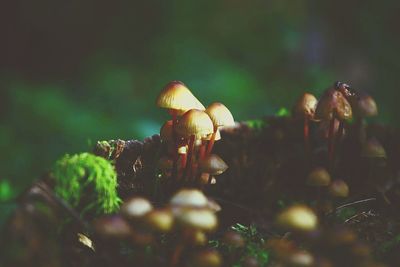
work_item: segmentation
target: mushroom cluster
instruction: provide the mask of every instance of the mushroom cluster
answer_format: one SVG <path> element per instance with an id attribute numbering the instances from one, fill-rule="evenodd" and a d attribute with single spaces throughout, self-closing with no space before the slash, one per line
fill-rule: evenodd
<path id="1" fill-rule="evenodd" d="M 335 82 L 333 86 L 327 89 L 318 101 L 316 97 L 309 93 L 302 94 L 296 102 L 293 108 L 293 118 L 300 118 L 304 120 L 304 136 L 305 150 L 310 154 L 309 127 L 310 121 L 318 122 L 323 135 L 328 141 L 328 156 L 331 167 L 334 163 L 335 149 L 335 142 L 340 142 L 345 133 L 345 129 L 350 126 L 351 122 L 355 121 L 355 125 L 359 128 L 359 135 L 362 135 L 363 122 L 365 118 L 375 116 L 378 114 L 377 106 L 373 98 L 364 92 L 358 92 L 351 88 L 348 84 L 341 82 Z"/>
<path id="2" fill-rule="evenodd" d="M 181 81 L 172 81 L 165 86 L 159 95 L 156 102 L 157 106 L 166 109 L 171 116 L 171 120 L 166 121 L 160 129 L 160 136 L 162 141 L 166 148 L 167 154 L 160 159 L 159 166 L 161 175 L 172 180 L 196 186 L 215 183 L 215 176 L 224 172 L 228 167 L 226 163 L 218 156 L 211 153 L 215 142 L 221 139 L 219 129 L 222 127 L 229 127 L 235 124 L 232 114 L 226 106 L 221 103 L 217 102 L 210 104 L 206 109 L 201 103 Z"/>
<path id="3" fill-rule="evenodd" d="M 161 237 L 171 244 L 170 259 L 170 266 L 176 266 L 182 262 L 182 254 L 187 247 L 191 248 L 191 252 L 195 251 L 191 258 L 191 261 L 201 261 L 198 256 L 201 255 L 210 255 L 210 259 L 214 264 L 209 266 L 221 266 L 221 258 L 217 252 L 206 250 L 205 246 L 207 243 L 207 234 L 216 230 L 218 224 L 218 220 L 216 214 L 220 209 L 218 204 L 205 196 L 202 192 L 196 189 L 183 189 L 174 194 L 166 207 L 155 208 L 147 199 L 140 197 L 134 197 L 125 201 L 121 207 L 120 213 L 116 215 L 101 217 L 94 222 L 94 227 L 97 238 L 110 241 L 122 241 L 130 242 L 134 245 L 140 247 L 144 247 L 148 245 L 156 245 Z M 93 250 L 96 246 L 96 242 L 93 242 Z"/>

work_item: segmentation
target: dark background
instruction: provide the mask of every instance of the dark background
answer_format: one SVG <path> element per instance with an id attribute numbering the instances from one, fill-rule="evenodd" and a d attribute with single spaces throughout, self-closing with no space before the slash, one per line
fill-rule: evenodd
<path id="1" fill-rule="evenodd" d="M 245 120 L 273 114 L 281 107 L 290 108 L 296 97 L 304 90 L 319 94 L 336 80 L 347 81 L 357 88 L 368 90 L 376 99 L 380 109 L 379 121 L 396 125 L 400 120 L 398 83 L 400 72 L 400 5 L 398 1 L 314 1 L 280 0 L 269 1 L 209 0 L 196 1 L 48 0 L 0 1 L 0 146 L 1 150 L 0 199 L 5 200 L 13 197 L 50 167 L 55 160 L 63 154 L 88 150 L 98 139 L 140 139 L 158 132 L 160 124 L 167 118 L 166 112 L 156 107 L 154 101 L 164 84 L 173 79 L 182 80 L 205 105 L 213 101 L 223 102 L 229 107 L 237 120 Z"/>

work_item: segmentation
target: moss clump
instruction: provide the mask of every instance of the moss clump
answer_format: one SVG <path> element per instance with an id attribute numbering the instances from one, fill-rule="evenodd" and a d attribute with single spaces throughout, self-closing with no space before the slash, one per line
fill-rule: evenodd
<path id="1" fill-rule="evenodd" d="M 119 207 L 121 201 L 117 194 L 116 188 L 117 186 L 117 176 L 113 166 L 106 159 L 87 153 L 72 155 L 66 155 L 56 162 L 53 171 L 53 176 L 55 180 L 55 193 L 83 214 L 87 213 L 104 214 L 115 212 Z"/>

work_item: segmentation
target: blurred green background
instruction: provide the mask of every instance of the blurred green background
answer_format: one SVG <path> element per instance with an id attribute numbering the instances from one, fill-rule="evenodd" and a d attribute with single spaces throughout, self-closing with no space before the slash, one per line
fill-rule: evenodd
<path id="1" fill-rule="evenodd" d="M 317 1 L 289 0 L 253 1 L 228 0 L 174 1 L 38 0 L 2 1 L 0 12 L 0 140 L 1 154 L 0 195 L 3 200 L 14 196 L 50 167 L 55 159 L 66 153 L 73 153 L 89 149 L 98 139 L 140 139 L 158 132 L 160 124 L 169 116 L 153 104 L 157 94 L 168 81 L 177 79 L 185 82 L 197 97 L 206 105 L 213 101 L 221 101 L 229 107 L 238 121 L 275 113 L 281 107 L 290 107 L 299 93 L 305 90 L 318 94 L 336 80 L 347 81 L 355 87 L 369 91 L 377 100 L 380 110 L 379 121 L 396 125 L 400 120 L 397 101 L 400 95 L 398 88 L 398 76 L 400 72 L 400 5 L 398 1 Z"/>

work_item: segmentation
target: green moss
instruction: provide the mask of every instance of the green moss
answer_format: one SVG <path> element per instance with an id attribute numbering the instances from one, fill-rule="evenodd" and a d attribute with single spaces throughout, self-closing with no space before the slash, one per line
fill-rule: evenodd
<path id="1" fill-rule="evenodd" d="M 53 169 L 53 176 L 55 180 L 55 193 L 83 214 L 88 213 L 105 214 L 115 212 L 119 207 L 121 201 L 117 194 L 117 175 L 111 163 L 103 158 L 87 153 L 72 155 L 66 155 L 57 161 Z"/>

